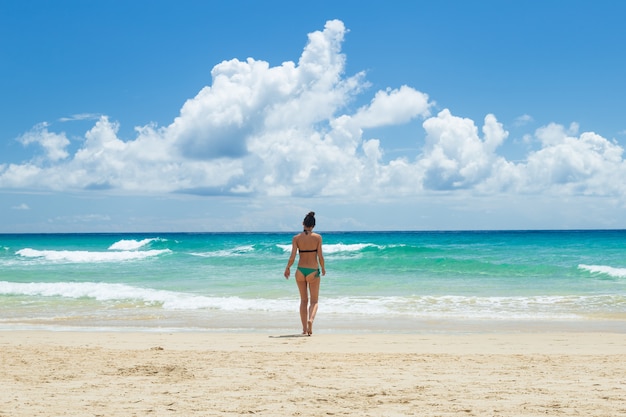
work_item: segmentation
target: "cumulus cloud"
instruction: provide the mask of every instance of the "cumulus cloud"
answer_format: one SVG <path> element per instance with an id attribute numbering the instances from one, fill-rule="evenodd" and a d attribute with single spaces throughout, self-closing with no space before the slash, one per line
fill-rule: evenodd
<path id="1" fill-rule="evenodd" d="M 570 134 L 578 128 L 570 126 L 568 131 L 562 126 L 554 124 L 550 125 L 537 131 L 536 135 L 544 144 L 543 148 L 530 154 L 526 163 L 519 168 L 523 169 L 523 177 L 527 183 L 526 188 L 552 189 L 590 195 L 626 195 L 626 188 L 622 181 L 615 181 L 624 177 L 626 173 L 626 165 L 622 157 L 623 148 L 592 132 L 585 132 L 574 137 Z"/>
<path id="2" fill-rule="evenodd" d="M 509 133 L 492 113 L 479 122 L 454 115 L 450 108 L 431 115 L 434 104 L 426 94 L 406 84 L 372 92 L 365 73 L 345 74 L 346 56 L 340 51 L 347 30 L 340 20 L 326 22 L 323 30 L 311 33 L 299 59 L 272 67 L 265 61 L 249 58 L 244 61 L 233 59 L 218 63 L 211 71 L 211 83 L 183 104 L 179 115 L 167 126 L 148 125 L 136 128 L 136 138 L 124 141 L 118 137 L 119 124 L 104 115 L 78 114 L 61 121 L 84 120 L 97 116 L 97 120 L 72 153 L 68 149 L 70 143 L 65 134 L 52 132 L 49 124 L 41 123 L 17 139 L 24 145 L 41 150 L 29 162 L 0 164 L 0 188 L 41 188 L 57 190 L 115 190 L 135 192 L 286 196 L 363 196 L 381 198 L 414 195 L 430 191 L 466 190 L 483 194 L 507 192 L 534 193 L 546 192 L 626 196 L 626 188 L 613 178 L 626 175 L 622 147 L 592 132 L 579 133 L 579 125 L 548 124 L 525 136 L 525 140 L 539 143 L 539 147 L 521 160 L 509 161 L 498 153 Z M 402 139 L 421 150 L 415 154 L 385 161 L 384 137 L 364 137 L 366 129 L 401 125 L 421 119 L 423 131 Z M 371 93 L 369 103 L 352 111 L 356 98 Z M 513 124 L 519 126 L 532 122 L 532 117 L 523 114 Z"/>
<path id="3" fill-rule="evenodd" d="M 430 108 L 432 104 L 428 100 L 428 96 L 407 86 L 402 86 L 401 88 L 392 90 L 380 91 L 376 93 L 374 98 L 369 105 L 358 110 L 354 117 L 355 123 L 364 128 L 379 127 L 389 125 L 395 125 L 405 123 L 418 116 L 426 117 L 430 115 Z"/>
<path id="4" fill-rule="evenodd" d="M 492 175 L 492 169 L 502 158 L 497 156 L 495 152 L 497 148 L 509 134 L 491 113 L 485 117 L 483 128 L 483 138 L 479 137 L 477 125 L 470 119 L 455 117 L 447 109 L 442 111 L 436 116 L 428 119 L 422 124 L 427 133 L 424 153 L 419 163 L 423 170 L 424 175 L 423 180 L 426 188 L 435 189 L 448 189 L 469 188 L 481 182 Z"/>
<path id="5" fill-rule="evenodd" d="M 42 123 L 37 125 L 27 133 L 19 137 L 18 141 L 24 145 L 39 144 L 44 151 L 43 159 L 44 159 L 54 162 L 67 158 L 69 155 L 65 148 L 69 145 L 69 141 L 65 135 L 65 133 L 58 134 L 48 131 L 48 123 Z"/>

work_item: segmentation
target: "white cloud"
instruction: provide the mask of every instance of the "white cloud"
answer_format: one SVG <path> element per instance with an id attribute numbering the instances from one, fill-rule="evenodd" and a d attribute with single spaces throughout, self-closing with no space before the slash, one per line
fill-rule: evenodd
<path id="1" fill-rule="evenodd" d="M 429 109 L 432 104 L 428 100 L 428 96 L 407 86 L 403 86 L 399 89 L 383 91 L 377 92 L 370 105 L 360 109 L 354 117 L 355 123 L 364 128 L 379 127 L 389 125 L 403 124 L 418 116 L 426 117 L 430 115 Z"/>
<path id="2" fill-rule="evenodd" d="M 514 126 L 520 127 L 528 124 L 534 121 L 533 117 L 527 114 L 525 114 L 516 118 L 514 122 Z"/>
<path id="3" fill-rule="evenodd" d="M 19 211 L 26 210 L 30 210 L 30 208 L 26 203 L 22 203 L 20 204 L 11 208 L 14 210 L 21 210 Z"/>
<path id="4" fill-rule="evenodd" d="M 29 145 L 33 143 L 37 143 L 43 148 L 45 153 L 44 158 L 50 161 L 55 162 L 67 158 L 69 155 L 65 148 L 69 145 L 70 141 L 66 138 L 65 133 L 58 134 L 50 132 L 47 130 L 48 124 L 46 123 L 40 123 L 31 130 L 17 139 L 24 145 Z"/>
<path id="5" fill-rule="evenodd" d="M 424 122 L 424 128 L 427 133 L 424 153 L 419 163 L 424 169 L 424 185 L 430 189 L 450 189 L 467 188 L 478 184 L 493 174 L 492 167 L 502 160 L 495 152 L 497 147 L 505 140 L 509 133 L 504 131 L 502 126 L 493 115 L 486 115 L 483 130 L 483 140 L 479 137 L 477 128 L 471 119 L 455 117 L 447 109 L 442 111 L 435 117 L 430 118 Z"/>
<path id="6" fill-rule="evenodd" d="M 552 125 L 537 131 L 537 135 L 544 144 L 543 148 L 529 155 L 527 161 L 521 168 L 525 171 L 524 175 L 528 189 L 557 189 L 557 191 L 594 195 L 613 195 L 626 196 L 626 185 L 618 179 L 624 178 L 626 173 L 626 165 L 622 157 L 623 148 L 594 133 L 588 132 L 583 133 L 579 136 L 569 136 L 562 126 Z"/>
<path id="7" fill-rule="evenodd" d="M 370 87 L 363 73 L 344 75 L 346 58 L 340 51 L 346 31 L 342 21 L 327 21 L 324 30 L 309 34 L 308 41 L 297 63 L 287 62 L 271 68 L 267 62 L 250 58 L 245 61 L 235 59 L 218 63 L 211 72 L 212 83 L 182 105 L 179 116 L 168 126 L 149 125 L 136 128 L 137 138 L 125 141 L 118 137 L 119 124 L 101 115 L 72 155 L 68 150 L 69 141 L 63 133 L 50 132 L 47 123 L 39 124 L 18 139 L 24 145 L 38 145 L 44 152 L 27 162 L 0 165 L 0 188 L 37 188 L 58 190 L 107 189 L 138 193 L 247 194 L 261 196 L 341 196 L 352 199 L 363 198 L 382 200 L 437 191 L 463 190 L 484 195 L 504 192 L 602 195 L 626 198 L 626 188 L 614 178 L 623 178 L 626 171 L 622 147 L 592 132 L 580 132 L 576 122 L 567 127 L 552 123 L 524 136 L 524 141 L 537 141 L 541 147 L 520 161 L 509 161 L 497 152 L 509 134 L 491 113 L 479 124 L 470 119 L 456 116 L 448 108 L 431 117 L 430 111 L 434 104 L 426 94 L 406 85 L 373 92 L 371 102 L 351 113 L 350 105 Z M 422 118 L 425 140 L 421 143 L 419 132 L 405 140 L 421 149 L 420 153 L 383 161 L 385 138 L 363 138 L 363 130 L 404 124 Z M 515 121 L 519 125 L 531 122 L 532 117 L 524 114 Z M 89 119 L 95 115 L 81 114 L 63 121 Z"/>
<path id="8" fill-rule="evenodd" d="M 75 114 L 68 117 L 63 117 L 58 120 L 61 122 L 81 121 L 84 120 L 97 120 L 103 115 L 92 113 L 82 113 L 80 114 Z"/>
<path id="9" fill-rule="evenodd" d="M 65 224 L 80 223 L 106 222 L 110 222 L 111 218 L 107 215 L 95 214 L 84 214 L 86 215 L 63 216 L 59 216 L 54 218 L 48 219 L 48 223 L 61 223 Z"/>

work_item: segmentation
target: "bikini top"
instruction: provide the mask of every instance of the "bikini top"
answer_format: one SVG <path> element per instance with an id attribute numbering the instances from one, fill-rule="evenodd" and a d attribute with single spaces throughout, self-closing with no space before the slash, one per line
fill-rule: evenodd
<path id="1" fill-rule="evenodd" d="M 307 250 L 303 250 L 299 248 L 298 249 L 300 253 L 308 252 L 310 253 L 314 252 L 317 252 L 317 248 L 315 249 Z M 305 229 L 303 232 L 306 234 L 310 233 Z"/>

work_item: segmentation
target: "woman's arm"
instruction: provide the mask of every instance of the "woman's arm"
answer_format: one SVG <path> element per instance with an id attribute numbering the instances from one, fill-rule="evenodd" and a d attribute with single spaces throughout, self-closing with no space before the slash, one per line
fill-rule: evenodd
<path id="1" fill-rule="evenodd" d="M 325 268 L 325 263 L 322 250 L 322 238 L 320 234 L 319 242 L 318 243 L 317 254 L 319 261 L 322 273 L 323 277 L 326 273 Z"/>
<path id="2" fill-rule="evenodd" d="M 296 238 L 295 235 L 292 241 L 292 248 L 290 257 L 288 261 L 287 266 L 284 272 L 285 279 L 289 279 L 290 273 L 290 268 L 293 264 L 295 260 L 295 258 L 297 251 Z"/>

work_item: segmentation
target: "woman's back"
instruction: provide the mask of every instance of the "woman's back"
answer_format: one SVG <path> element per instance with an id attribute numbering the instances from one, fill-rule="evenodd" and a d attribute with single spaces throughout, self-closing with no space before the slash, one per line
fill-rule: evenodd
<path id="1" fill-rule="evenodd" d="M 308 233 L 303 232 L 295 237 L 295 241 L 299 254 L 299 260 L 298 265 L 306 267 L 313 267 L 317 268 L 318 262 L 318 257 L 321 253 L 321 237 L 319 234 L 310 232 Z"/>

